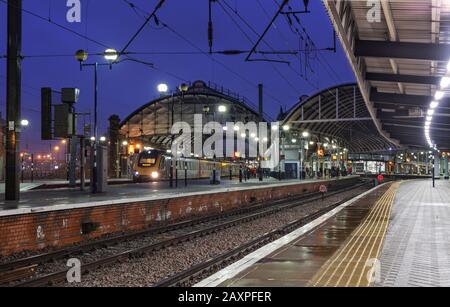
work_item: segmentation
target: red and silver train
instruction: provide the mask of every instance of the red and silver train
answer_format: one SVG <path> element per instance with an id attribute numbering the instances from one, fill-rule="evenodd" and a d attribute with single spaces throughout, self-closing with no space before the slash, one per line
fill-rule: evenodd
<path id="1" fill-rule="evenodd" d="M 145 150 L 138 154 L 133 164 L 133 181 L 137 182 L 150 181 L 161 181 L 170 179 L 170 169 L 173 162 L 174 177 L 175 179 L 175 169 L 178 170 L 177 175 L 178 179 L 185 179 L 185 173 L 188 179 L 203 179 L 210 178 L 214 168 L 224 177 L 230 176 L 230 170 L 232 176 L 239 176 L 239 171 L 240 167 L 239 163 L 227 162 L 215 162 L 210 160 L 193 158 L 180 158 L 173 161 L 172 156 L 160 150 L 153 149 L 149 150 Z"/>

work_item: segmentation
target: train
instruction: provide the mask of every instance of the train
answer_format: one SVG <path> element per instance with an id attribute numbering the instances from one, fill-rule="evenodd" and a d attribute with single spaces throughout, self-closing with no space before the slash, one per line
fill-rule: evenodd
<path id="1" fill-rule="evenodd" d="M 172 163 L 173 163 L 174 179 L 176 175 L 178 179 L 192 179 L 204 179 L 211 178 L 215 166 L 215 168 L 222 177 L 229 177 L 231 171 L 231 176 L 235 177 L 239 176 L 240 164 L 238 163 L 224 161 L 220 162 L 197 158 L 173 158 L 171 154 L 157 149 L 151 149 L 149 150 L 145 150 L 139 153 L 133 163 L 133 181 L 136 182 L 161 181 L 170 180 L 170 172 Z"/>

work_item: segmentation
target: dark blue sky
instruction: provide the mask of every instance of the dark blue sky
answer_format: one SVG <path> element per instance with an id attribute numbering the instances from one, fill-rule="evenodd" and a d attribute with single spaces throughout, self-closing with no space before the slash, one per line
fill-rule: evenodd
<path id="1" fill-rule="evenodd" d="M 216 55 L 212 57 L 201 54 L 185 55 L 137 55 L 140 59 L 154 63 L 157 69 L 151 69 L 141 64 L 126 62 L 115 66 L 111 71 L 105 68 L 100 71 L 99 95 L 101 132 L 106 130 L 108 117 L 114 113 L 123 118 L 140 106 L 157 97 L 156 84 L 163 82 L 174 88 L 182 82 L 173 75 L 185 80 L 209 80 L 240 93 L 253 101 L 257 101 L 257 83 L 262 82 L 266 89 L 265 106 L 266 112 L 274 116 L 278 113 L 280 106 L 289 107 L 296 103 L 301 95 L 310 95 L 320 90 L 339 83 L 352 82 L 354 78 L 345 56 L 340 48 L 337 53 L 324 52 L 310 59 L 314 73 L 308 73 L 309 81 L 304 80 L 296 73 L 302 70 L 299 59 L 294 56 L 283 56 L 291 65 L 254 62 L 244 62 L 245 56 L 230 56 Z M 85 49 L 92 53 L 102 52 L 105 48 L 28 14 L 24 12 L 23 29 L 23 55 L 67 55 L 59 57 L 37 58 L 25 58 L 23 65 L 22 117 L 30 119 L 31 127 L 24 132 L 22 145 L 29 144 L 30 149 L 37 151 L 47 150 L 49 144 L 40 142 L 40 129 L 39 116 L 41 87 L 77 87 L 81 89 L 81 98 L 76 111 L 91 111 L 93 103 L 93 70 L 80 71 L 78 64 L 71 55 L 78 49 Z M 142 14 L 134 11 L 122 0 L 81 0 L 83 10 L 80 24 L 71 24 L 66 21 L 66 0 L 24 0 L 24 8 L 96 40 L 115 49 L 121 49 L 143 22 Z M 203 50 L 208 50 L 207 38 L 208 0 L 167 0 L 157 15 L 161 20 L 181 35 Z M 145 52 L 170 51 L 199 51 L 166 28 L 158 27 L 153 23 L 145 29 L 131 46 L 128 51 Z M 215 49 L 250 49 L 252 44 L 219 5 L 214 4 Z M 277 9 L 275 0 L 221 0 L 225 8 L 225 2 L 242 16 L 257 32 L 261 33 Z M 332 26 L 320 0 L 312 0 L 310 6 L 311 13 L 299 16 L 304 27 L 319 48 L 332 46 Z M 291 31 L 285 18 L 280 16 L 264 40 L 275 50 L 288 50 L 299 49 L 299 37 Z M 6 5 L 0 1 L 0 55 L 6 54 Z M 0 62 L 0 104 L 4 119 L 6 103 L 5 85 L 6 81 L 6 64 L 3 58 Z M 157 0 L 131 0 L 138 6 L 150 12 L 156 6 Z M 232 11 L 228 11 L 253 41 L 257 37 Z M 293 9 L 303 9 L 301 0 L 291 1 Z M 91 61 L 103 61 L 100 57 L 90 56 Z M 259 50 L 270 50 L 263 42 Z"/>

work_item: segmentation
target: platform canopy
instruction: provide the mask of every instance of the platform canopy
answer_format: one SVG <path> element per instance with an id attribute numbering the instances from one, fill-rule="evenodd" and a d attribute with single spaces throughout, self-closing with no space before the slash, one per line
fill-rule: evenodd
<path id="1" fill-rule="evenodd" d="M 443 76 L 447 73 L 447 65 L 450 59 L 450 31 L 450 2 L 438 0 L 384 0 L 380 1 L 344 0 L 323 0 L 332 22 L 354 71 L 365 102 L 378 130 L 384 137 L 397 143 L 411 147 L 428 147 L 424 131 L 424 126 L 426 113 Z M 430 135 L 440 149 L 450 149 L 450 98 L 444 98 L 434 116 Z"/>
<path id="2" fill-rule="evenodd" d="M 283 122 L 283 126 L 288 125 L 292 131 L 296 131 L 300 136 L 303 132 L 307 132 L 312 135 L 312 139 L 322 143 L 332 143 L 334 140 L 353 153 L 380 152 L 388 152 L 400 148 L 379 134 L 365 104 L 362 96 L 357 84 L 345 84 L 335 87 L 326 89 L 310 97 L 303 99 L 288 112 Z"/>
<path id="3" fill-rule="evenodd" d="M 214 121 L 224 124 L 228 122 L 260 122 L 260 116 L 255 107 L 249 100 L 231 91 L 212 83 L 206 83 L 202 81 L 197 81 L 190 85 L 184 92 L 179 90 L 171 94 L 165 95 L 144 105 L 129 115 L 121 124 L 120 131 L 123 137 L 127 139 L 132 143 L 139 143 L 157 148 L 166 149 L 170 148 L 172 143 L 171 129 L 174 123 L 181 122 L 187 122 L 193 129 L 194 125 L 194 115 L 200 115 L 204 126 L 208 122 Z"/>

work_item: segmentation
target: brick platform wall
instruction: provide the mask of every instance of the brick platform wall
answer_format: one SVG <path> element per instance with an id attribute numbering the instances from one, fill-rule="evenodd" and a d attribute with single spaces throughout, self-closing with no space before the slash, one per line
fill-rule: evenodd
<path id="1" fill-rule="evenodd" d="M 185 219 L 213 214 L 251 205 L 256 203 L 305 193 L 318 191 L 321 182 L 282 186 L 275 186 L 257 189 L 190 196 L 149 201 L 64 210 L 25 214 L 0 217 L 0 255 L 10 255 L 21 251 L 36 250 L 50 247 L 59 248 L 108 235 L 117 233 L 142 230 L 149 227 L 165 225 Z M 345 180 L 324 182 L 329 188 L 349 184 L 359 179 L 350 178 Z"/>

